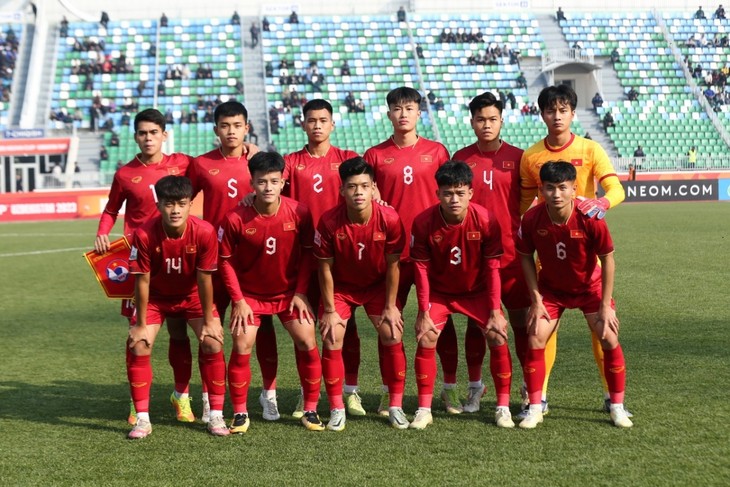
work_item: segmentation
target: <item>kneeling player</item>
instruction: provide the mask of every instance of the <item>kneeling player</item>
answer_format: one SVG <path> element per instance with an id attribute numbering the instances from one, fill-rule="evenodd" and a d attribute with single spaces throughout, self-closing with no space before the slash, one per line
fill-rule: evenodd
<path id="1" fill-rule="evenodd" d="M 568 161 L 547 162 L 540 170 L 541 191 L 545 201 L 528 211 L 523 217 L 516 241 L 532 302 L 528 314 L 528 350 L 524 367 L 524 373 L 530 404 L 528 412 L 518 426 L 525 428 L 534 428 L 543 421 L 541 398 L 545 372 L 545 347 L 548 340 L 556 331 L 557 324 L 565 308 L 578 308 L 583 312 L 590 329 L 600 340 L 604 355 L 604 371 L 609 390 L 611 419 L 616 426 L 627 428 L 633 425 L 623 405 L 625 378 L 625 361 L 618 339 L 619 323 L 612 298 L 615 264 L 613 255 L 614 247 L 605 221 L 591 218 L 577 210 L 575 197 L 576 187 L 576 169 Z M 536 251 L 541 264 L 541 269 L 538 278 L 534 257 Z"/>
<path id="2" fill-rule="evenodd" d="M 507 428 L 514 427 L 509 408 L 511 377 L 511 359 L 507 343 L 506 321 L 502 315 L 500 303 L 501 286 L 499 272 L 500 257 L 502 253 L 500 225 L 489 210 L 470 202 L 473 194 L 472 183 L 473 173 L 465 162 L 449 161 L 436 171 L 438 205 L 429 208 L 416 217 L 413 224 L 411 256 L 416 264 L 416 285 L 419 311 L 415 326 L 418 345 L 415 362 L 419 407 L 409 427 L 422 430 L 432 423 L 431 405 L 436 372 L 435 345 L 450 313 L 461 313 L 475 320 L 484 332 L 491 353 L 490 364 L 497 398 L 496 419 L 497 426 Z"/>
<path id="3" fill-rule="evenodd" d="M 374 186 L 374 169 L 359 156 L 346 161 L 338 168 L 342 184 L 340 191 L 345 201 L 322 215 L 315 238 L 315 255 L 319 260 L 319 281 L 323 306 L 323 312 L 320 322 L 323 344 L 323 373 L 332 415 L 326 429 L 339 432 L 345 428 L 345 406 L 343 400 L 343 385 L 345 374 L 342 352 L 346 324 L 356 306 L 363 306 L 378 333 L 381 345 L 383 381 L 389 388 L 389 419 L 392 426 L 398 429 L 407 429 L 409 424 L 402 409 L 406 364 L 405 354 L 401 344 L 403 327 L 400 309 L 396 304 L 399 278 L 399 259 L 405 243 L 404 228 L 394 209 L 373 203 Z"/>
<path id="4" fill-rule="evenodd" d="M 294 341 L 297 367 L 303 392 L 304 414 L 301 419 L 306 428 L 313 431 L 325 430 L 316 412 L 321 382 L 321 365 L 311 310 L 305 294 L 313 267 L 311 251 L 314 232 L 310 212 L 303 204 L 282 196 L 284 160 L 277 152 L 259 152 L 248 161 L 252 187 L 255 193 L 253 205 L 237 207 L 227 214 L 219 230 L 221 274 L 233 302 L 230 323 L 233 340 L 233 348 L 229 363 L 229 385 L 235 416 L 230 428 L 232 433 L 246 433 L 250 424 L 246 401 L 251 378 L 250 357 L 262 315 L 277 315 Z"/>
<path id="5" fill-rule="evenodd" d="M 192 186 L 188 178 L 181 176 L 165 176 L 154 185 L 161 215 L 153 218 L 136 230 L 130 257 L 132 273 L 136 275 L 135 289 L 136 323 L 130 327 L 128 345 L 132 352 L 128 356 L 127 369 L 132 397 L 137 414 L 136 424 L 128 435 L 130 439 L 144 438 L 151 433 L 149 406 L 152 372 L 150 357 L 155 339 L 165 318 L 184 318 L 194 331 L 201 344 L 201 375 L 206 379 L 211 406 L 211 415 L 207 428 L 210 433 L 217 436 L 227 436 L 229 432 L 223 419 L 223 408 L 225 389 L 225 363 L 222 350 L 223 342 L 222 328 L 213 304 L 211 273 L 216 270 L 217 258 L 216 232 L 209 223 L 189 215 L 192 203 Z"/>

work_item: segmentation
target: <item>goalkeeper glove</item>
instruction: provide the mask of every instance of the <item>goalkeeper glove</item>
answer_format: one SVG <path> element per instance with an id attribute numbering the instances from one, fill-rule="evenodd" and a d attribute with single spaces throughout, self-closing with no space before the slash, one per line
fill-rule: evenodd
<path id="1" fill-rule="evenodd" d="M 607 211 L 610 206 L 610 202 L 604 197 L 596 199 L 592 198 L 578 197 L 578 208 L 581 213 L 591 218 L 595 218 L 598 220 L 603 219 Z"/>

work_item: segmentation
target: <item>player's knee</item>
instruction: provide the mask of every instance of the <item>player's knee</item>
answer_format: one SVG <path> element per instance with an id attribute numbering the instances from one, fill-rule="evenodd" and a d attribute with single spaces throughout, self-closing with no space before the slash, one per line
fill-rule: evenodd
<path id="1" fill-rule="evenodd" d="M 504 337 L 493 331 L 489 331 L 486 336 L 486 340 L 489 347 L 496 347 L 501 346 L 507 343 Z"/>
<path id="2" fill-rule="evenodd" d="M 424 348 L 436 348 L 438 337 L 432 333 L 428 333 L 418 341 L 418 346 Z"/>
<path id="3" fill-rule="evenodd" d="M 205 354 L 213 354 L 218 353 L 222 350 L 222 346 L 220 342 L 216 340 L 206 336 L 200 346 L 201 351 Z"/>

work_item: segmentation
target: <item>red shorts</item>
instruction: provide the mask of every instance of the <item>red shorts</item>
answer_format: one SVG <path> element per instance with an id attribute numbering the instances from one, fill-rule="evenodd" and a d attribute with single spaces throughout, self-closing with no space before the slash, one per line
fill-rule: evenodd
<path id="1" fill-rule="evenodd" d="M 166 318 L 184 318 L 186 321 L 203 318 L 203 310 L 197 292 L 181 300 L 180 298 L 168 299 L 153 298 L 148 302 L 147 309 L 147 325 L 161 325 Z M 214 317 L 220 317 L 214 308 L 213 313 Z"/>
<path id="2" fill-rule="evenodd" d="M 485 328 L 490 314 L 487 304 L 488 300 L 488 296 L 486 292 L 464 297 L 449 296 L 432 292 L 430 298 L 431 308 L 429 314 L 435 325 L 439 330 L 443 329 L 449 315 L 455 313 L 459 313 L 475 320 L 481 328 Z"/>
<path id="3" fill-rule="evenodd" d="M 540 290 L 545 308 L 546 308 L 552 320 L 560 319 L 565 309 L 580 309 L 584 315 L 595 313 L 599 311 L 602 299 L 602 286 L 600 280 L 586 292 L 579 294 L 569 294 L 551 291 L 543 289 Z M 615 303 L 612 298 L 611 303 L 612 309 L 615 309 Z"/>
<path id="4" fill-rule="evenodd" d="M 385 285 L 382 283 L 362 290 L 336 290 L 334 293 L 334 299 L 335 309 L 342 319 L 348 320 L 357 306 L 363 306 L 368 316 L 380 316 L 385 306 Z M 319 311 L 320 319 L 324 311 L 323 306 L 320 306 Z M 401 309 L 398 303 L 397 306 Z"/>
<path id="5" fill-rule="evenodd" d="M 530 306 L 531 302 L 528 288 L 525 279 L 523 270 L 519 261 L 510 264 L 506 267 L 500 269 L 501 289 L 501 299 L 506 309 L 511 310 L 526 308 Z"/>
<path id="6" fill-rule="evenodd" d="M 406 305 L 411 288 L 415 283 L 415 263 L 410 259 L 400 261 L 399 285 L 398 289 L 397 298 L 398 305 L 400 309 L 404 309 Z"/>
<path id="7" fill-rule="evenodd" d="M 261 326 L 261 315 L 277 315 L 281 322 L 285 323 L 296 320 L 300 318 L 296 311 L 292 313 L 288 311 L 293 295 L 288 295 L 279 299 L 271 300 L 261 300 L 254 297 L 244 296 L 245 301 L 251 308 L 254 314 L 254 326 Z"/>

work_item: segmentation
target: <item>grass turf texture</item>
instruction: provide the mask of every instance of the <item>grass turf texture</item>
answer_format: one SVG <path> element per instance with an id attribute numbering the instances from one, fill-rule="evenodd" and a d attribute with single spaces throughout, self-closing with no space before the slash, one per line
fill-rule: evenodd
<path id="1" fill-rule="evenodd" d="M 281 327 L 277 328 L 280 355 L 279 398 L 282 421 L 264 422 L 257 399 L 261 379 L 255 364 L 249 403 L 253 425 L 246 435 L 217 439 L 206 434 L 201 424 L 176 424 L 168 399 L 173 381 L 166 357 L 167 333 L 161 331 L 153 361 L 155 376 L 151 407 L 154 434 L 142 441 L 126 441 L 128 396 L 122 349 L 127 329 L 116 302 L 106 301 L 78 250 L 26 255 L 34 251 L 88 247 L 97 227 L 93 221 L 10 224 L 0 226 L 0 284 L 2 316 L 0 331 L 0 485 L 167 485 L 178 483 L 220 485 L 224 482 L 255 485 L 385 485 L 474 484 L 513 485 L 537 482 L 541 485 L 729 485 L 730 457 L 727 392 L 729 384 L 727 260 L 730 243 L 730 206 L 722 203 L 621 205 L 608 216 L 617 249 L 616 297 L 628 367 L 627 405 L 635 414 L 635 428 L 625 431 L 614 428 L 601 408 L 601 392 L 584 320 L 575 310 L 566 314 L 560 335 L 558 360 L 551 380 L 549 416 L 536 431 L 500 430 L 493 423 L 493 385 L 485 368 L 488 390 L 478 414 L 447 417 L 438 398 L 434 400 L 435 423 L 425 431 L 395 431 L 373 413 L 364 418 L 349 418 L 345 432 L 310 433 L 289 416 L 296 402 L 298 387 L 291 343 Z M 367 411 L 374 412 L 380 395 L 374 331 L 359 313 L 362 345 L 361 389 Z M 412 360 L 416 349 L 413 336 L 414 300 L 406 310 L 408 371 L 405 408 L 410 417 L 416 407 Z M 515 357 L 512 413 L 518 412 L 520 373 Z M 196 415 L 200 413 L 199 374 L 194 370 L 192 390 Z M 462 349 L 458 381 L 464 395 L 467 381 Z M 324 390 L 319 410 L 324 421 L 328 416 Z M 463 337 L 464 319 L 457 319 L 457 328 Z"/>

